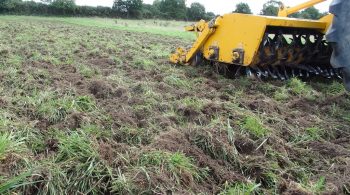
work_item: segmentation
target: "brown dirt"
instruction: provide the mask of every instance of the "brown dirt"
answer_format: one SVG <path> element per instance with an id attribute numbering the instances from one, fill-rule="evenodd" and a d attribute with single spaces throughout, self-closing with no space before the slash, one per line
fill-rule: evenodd
<path id="1" fill-rule="evenodd" d="M 14 173 L 13 170 L 16 170 L 18 166 L 20 166 L 19 164 L 21 161 L 22 160 L 20 156 L 16 155 L 8 154 L 5 158 L 0 160 L 0 175 L 3 176 L 10 176 L 18 173 Z"/>
<path id="2" fill-rule="evenodd" d="M 195 121 L 198 117 L 201 114 L 193 108 L 192 107 L 188 107 L 180 106 L 178 109 L 178 113 L 182 116 L 191 121 Z"/>
<path id="3" fill-rule="evenodd" d="M 236 138 L 235 142 L 234 140 L 234 144 L 238 152 L 241 154 L 247 155 L 252 154 L 257 147 L 255 143 L 251 140 L 248 138 L 241 136 L 243 137 L 237 138 Z"/>
<path id="4" fill-rule="evenodd" d="M 41 130 L 48 130 L 46 129 L 50 126 L 50 122 L 45 119 L 38 121 L 35 125 L 35 127 Z"/>
<path id="5" fill-rule="evenodd" d="M 74 130 L 80 128 L 84 121 L 85 120 L 87 119 L 84 113 L 77 112 L 73 112 L 68 115 L 65 120 L 57 124 L 51 125 L 53 128 L 62 129 L 67 129 Z M 44 120 L 40 122 L 36 125 L 41 125 L 43 126 L 38 126 L 38 128 L 43 129 L 47 129 L 50 125 L 51 124 L 44 121 L 46 120 Z"/>
<path id="6" fill-rule="evenodd" d="M 284 181 L 279 187 L 279 193 L 283 195 L 309 195 L 313 194 L 301 188 L 301 186 L 296 183 L 292 181 L 286 182 L 288 181 Z"/>
<path id="7" fill-rule="evenodd" d="M 278 106 L 276 101 L 266 97 L 267 96 L 261 95 L 257 95 L 259 96 L 253 97 L 255 99 L 247 99 L 245 103 L 246 107 L 251 110 L 253 111 L 266 113 L 271 114 L 271 113 L 282 114 L 281 108 Z"/>
<path id="8" fill-rule="evenodd" d="M 91 82 L 89 86 L 89 90 L 95 97 L 99 99 L 108 98 L 108 96 L 112 95 L 112 87 L 110 85 L 103 81 L 99 81 L 95 80 Z"/>
<path id="9" fill-rule="evenodd" d="M 208 188 L 206 189 L 213 192 L 217 192 L 218 188 L 212 185 L 212 182 L 223 184 L 226 182 L 245 181 L 245 178 L 241 174 L 237 173 L 233 170 L 231 165 L 229 165 L 226 161 L 213 159 L 196 146 L 190 143 L 189 138 L 182 133 L 175 130 L 171 130 L 162 134 L 155 138 L 154 144 L 150 147 L 162 150 L 167 150 L 171 152 L 175 152 L 179 151 L 183 152 L 187 155 L 192 156 L 195 160 L 196 164 L 200 167 L 209 167 L 210 171 L 211 178 L 215 180 L 213 182 L 210 178 L 203 186 L 195 186 L 198 188 Z"/>
<path id="10" fill-rule="evenodd" d="M 330 158 L 333 158 L 341 156 L 342 157 L 350 157 L 350 151 L 339 145 L 333 143 L 327 142 L 311 142 L 306 145 L 314 151 L 319 153 L 323 156 Z"/>
<path id="11" fill-rule="evenodd" d="M 121 147 L 122 149 L 123 147 L 122 145 L 113 145 L 109 143 L 104 142 L 100 142 L 98 147 L 98 151 L 100 155 L 100 157 L 104 160 L 109 164 L 112 165 L 114 163 L 115 157 L 119 153 L 116 151 L 120 151 Z M 128 147 L 124 147 L 125 148 L 123 149 L 128 149 Z M 123 152 L 122 150 L 121 152 Z"/>
<path id="12" fill-rule="evenodd" d="M 232 145 L 227 142 L 227 135 L 216 135 L 215 131 L 211 131 L 214 136 L 218 136 L 217 142 L 212 142 L 218 149 L 223 144 L 227 147 L 235 147 L 240 156 L 240 161 L 244 164 L 245 174 L 241 173 L 232 162 L 216 157 L 195 145 L 191 139 L 192 135 L 182 128 L 174 129 L 179 123 L 179 119 L 173 116 L 161 117 L 162 110 L 168 110 L 161 108 L 152 114 L 142 111 L 135 111 L 129 106 L 145 104 L 144 99 L 135 94 L 143 94 L 144 92 L 140 84 L 130 88 L 123 86 L 118 86 L 104 79 L 88 79 L 80 75 L 74 67 L 70 66 L 63 68 L 58 68 L 46 63 L 28 64 L 28 69 L 35 68 L 44 68 L 54 75 L 51 85 L 59 89 L 70 90 L 67 86 L 73 85 L 79 95 L 91 95 L 96 98 L 97 105 L 105 111 L 112 118 L 112 123 L 101 123 L 116 129 L 125 126 L 141 128 L 148 128 L 151 117 L 160 128 L 166 132 L 156 135 L 149 147 L 156 149 L 174 152 L 180 151 L 193 158 L 198 167 L 209 167 L 209 176 L 203 183 L 197 184 L 190 180 L 183 181 L 183 185 L 188 187 L 197 192 L 203 192 L 218 193 L 226 182 L 230 183 L 239 181 L 246 182 L 248 178 L 264 183 L 264 164 L 269 164 L 268 160 L 263 158 L 263 154 L 268 149 L 264 146 L 257 151 L 256 150 L 260 143 L 256 143 L 246 136 L 238 136 Z M 286 146 L 286 141 L 296 134 L 283 124 L 294 125 L 298 127 L 309 127 L 319 121 L 314 117 L 318 108 L 314 103 L 299 99 L 293 100 L 283 106 L 271 98 L 261 94 L 257 95 L 251 91 L 248 96 L 240 102 L 240 107 L 255 113 L 261 113 L 280 118 L 285 122 L 280 124 L 271 121 L 270 126 L 276 129 L 280 129 L 278 133 L 284 140 L 267 141 L 269 146 L 293 159 L 303 158 L 306 153 L 302 153 Z M 201 125 L 208 124 L 212 118 L 218 115 L 227 116 L 239 120 L 242 116 L 231 113 L 220 103 L 208 103 L 199 111 L 193 108 L 180 105 L 176 108 L 178 115 L 190 123 Z M 165 75 L 161 73 L 150 76 L 146 70 L 136 70 L 126 67 L 122 68 L 128 71 L 133 71 L 125 75 L 136 81 L 144 81 L 146 77 L 156 82 L 157 91 L 164 94 L 171 94 L 179 98 L 193 95 L 193 92 L 186 92 L 178 90 L 164 83 L 163 79 Z M 329 158 L 340 157 L 349 157 L 349 146 L 347 140 L 338 139 L 331 143 L 327 142 L 323 143 L 315 142 L 307 145 L 311 150 Z M 129 146 L 124 143 L 113 144 L 101 142 L 98 149 L 102 159 L 112 166 L 125 166 L 125 162 L 116 159 L 117 154 L 130 150 Z M 204 91 L 195 96 L 211 99 L 217 98 L 224 102 L 231 101 L 230 95 L 220 90 L 228 88 L 229 84 L 219 83 L 217 77 L 211 73 L 209 78 L 205 80 L 201 87 L 215 91 L 215 94 L 209 94 Z M 85 116 L 81 113 L 70 113 L 66 120 L 59 124 L 51 124 L 44 120 L 39 121 L 35 127 L 45 130 L 54 127 L 58 128 L 75 129 L 80 128 Z M 143 189 L 161 184 L 165 187 L 170 181 L 168 175 L 157 175 L 151 172 L 152 181 L 149 182 L 144 174 L 138 172 L 135 179 L 138 186 Z M 296 178 L 291 174 L 285 177 L 294 179 L 285 181 L 286 184 L 280 184 L 280 193 L 288 195 L 295 194 L 311 194 L 294 183 Z M 102 70 L 102 76 L 110 75 L 114 70 L 115 64 L 108 59 L 93 59 L 89 62 Z M 350 182 L 345 180 L 341 181 L 337 178 L 326 176 L 330 183 L 341 189 L 344 182 Z M 48 140 L 47 145 L 48 151 L 57 151 L 57 143 L 53 140 Z M 289 166 L 290 161 L 281 158 L 277 158 L 278 165 L 283 168 Z M 42 78 L 38 77 L 36 85 L 41 85 Z M 178 188 L 175 193 L 182 192 Z M 298 112 L 289 112 L 292 110 L 298 110 Z M 198 71 L 199 76 L 204 76 Z M 123 140 L 116 137 L 117 141 Z M 254 85 L 250 90 L 254 91 Z M 130 98 L 129 94 L 134 94 Z M 231 124 L 235 124 L 234 119 Z"/>
<path id="13" fill-rule="evenodd" d="M 56 152 L 58 151 L 59 143 L 57 139 L 49 139 L 47 140 L 46 141 L 46 153 L 48 154 L 52 152 Z"/>

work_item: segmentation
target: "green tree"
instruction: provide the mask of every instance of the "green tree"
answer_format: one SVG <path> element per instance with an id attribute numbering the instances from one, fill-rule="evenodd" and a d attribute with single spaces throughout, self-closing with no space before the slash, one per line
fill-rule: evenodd
<path id="1" fill-rule="evenodd" d="M 186 19 L 186 14 L 187 8 L 185 2 L 185 0 L 160 0 L 156 2 L 155 1 L 155 6 L 158 6 L 161 13 L 161 17 L 167 19 L 183 20 Z"/>
<path id="2" fill-rule="evenodd" d="M 17 5 L 23 1 L 21 0 L 0 0 L 0 12 L 1 10 L 5 11 L 9 11 L 15 9 L 16 5 Z"/>
<path id="3" fill-rule="evenodd" d="M 49 4 L 53 2 L 55 0 L 41 0 L 41 2 Z"/>
<path id="4" fill-rule="evenodd" d="M 294 18 L 301 18 L 301 16 L 300 12 L 296 12 L 296 13 L 291 14 L 287 17 Z"/>
<path id="5" fill-rule="evenodd" d="M 160 13 L 156 6 L 149 4 L 143 4 L 142 11 L 142 17 L 145 18 L 149 19 L 154 18 L 155 18 L 159 17 Z"/>
<path id="6" fill-rule="evenodd" d="M 206 13 L 205 7 L 201 4 L 197 2 L 191 4 L 190 8 L 188 8 L 187 14 L 187 18 L 190 20 L 195 21 L 203 19 L 205 19 Z"/>
<path id="7" fill-rule="evenodd" d="M 54 10 L 55 14 L 66 15 L 71 15 L 75 13 L 76 6 L 75 1 L 76 0 L 55 0 L 50 4 Z"/>
<path id="8" fill-rule="evenodd" d="M 203 19 L 207 20 L 207 21 L 212 19 L 215 18 L 216 15 L 212 12 L 208 12 L 205 14 L 205 18 Z"/>
<path id="9" fill-rule="evenodd" d="M 320 18 L 325 15 L 321 13 L 320 12 L 320 11 L 314 7 L 313 6 L 311 7 L 306 9 L 301 12 L 300 15 L 301 18 L 309 19 L 313 19 L 315 20 Z"/>
<path id="10" fill-rule="evenodd" d="M 113 10 L 115 11 L 116 15 L 120 17 L 135 18 L 140 18 L 142 13 L 143 3 L 143 1 L 141 0 L 115 0 L 113 6 Z"/>
<path id="11" fill-rule="evenodd" d="M 118 17 L 126 17 L 128 12 L 127 3 L 127 1 L 125 0 L 115 0 L 112 8 L 115 12 Z"/>
<path id="12" fill-rule="evenodd" d="M 248 4 L 246 3 L 240 2 L 242 3 L 238 3 L 236 6 L 236 9 L 232 12 L 237 13 L 252 14 L 251 10 Z"/>
<path id="13" fill-rule="evenodd" d="M 281 2 L 279 1 L 274 0 L 270 0 L 263 5 L 263 9 L 261 11 L 261 15 L 273 16 L 277 16 L 278 15 L 279 7 L 279 6 Z"/>
<path id="14" fill-rule="evenodd" d="M 161 5 L 161 0 L 154 0 L 152 5 L 154 5 L 152 6 L 159 10 Z"/>

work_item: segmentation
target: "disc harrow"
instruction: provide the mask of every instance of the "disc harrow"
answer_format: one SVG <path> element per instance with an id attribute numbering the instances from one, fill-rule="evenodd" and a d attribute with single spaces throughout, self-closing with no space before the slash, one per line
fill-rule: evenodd
<path id="1" fill-rule="evenodd" d="M 250 77 L 256 77 L 260 79 L 275 79 L 286 80 L 293 77 L 311 78 L 312 77 L 323 77 L 329 79 L 340 79 L 344 78 L 350 91 L 350 69 L 346 67 L 349 55 L 345 52 L 348 45 L 348 40 L 342 35 L 343 41 L 339 41 L 339 33 L 347 31 L 346 25 L 342 26 L 343 22 L 333 23 L 333 21 L 340 21 L 336 13 L 343 10 L 345 14 L 348 9 L 342 8 L 343 1 L 339 0 L 333 3 L 331 7 L 331 14 L 327 14 L 319 19 L 303 19 L 287 17 L 292 14 L 317 4 L 326 0 L 308 0 L 308 1 L 292 7 L 281 4 L 277 16 L 269 16 L 235 13 L 230 13 L 218 16 L 209 21 L 202 20 L 185 28 L 186 31 L 195 33 L 197 38 L 188 48 L 178 47 L 171 55 L 169 59 L 171 63 L 190 66 L 199 64 L 204 61 L 214 65 L 217 71 L 230 77 L 236 77 L 242 75 L 246 75 Z M 328 31 L 327 40 L 324 38 Z"/>
<path id="2" fill-rule="evenodd" d="M 330 57 L 332 52 L 332 48 L 325 40 L 323 34 L 310 31 L 289 31 L 289 29 L 282 30 L 280 29 L 270 29 L 264 36 L 261 45 L 260 45 L 257 57 L 252 66 L 243 66 L 214 62 L 216 69 L 220 73 L 236 77 L 243 74 L 249 77 L 257 77 L 263 79 L 268 78 L 286 80 L 295 77 L 309 78 L 312 77 L 323 77 L 329 79 L 335 78 L 340 80 L 342 77 L 341 69 L 333 68 L 330 63 Z"/>

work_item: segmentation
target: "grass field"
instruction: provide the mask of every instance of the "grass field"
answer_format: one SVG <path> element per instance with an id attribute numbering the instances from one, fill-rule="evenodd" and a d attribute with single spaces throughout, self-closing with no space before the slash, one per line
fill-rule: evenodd
<path id="1" fill-rule="evenodd" d="M 246 78 L 228 79 L 216 74 L 211 66 L 194 67 L 174 66 L 168 62 L 168 56 L 176 46 L 188 46 L 193 39 L 193 35 L 181 31 L 185 22 L 147 21 L 135 21 L 89 18 L 57 18 L 0 16 L 0 194 L 210 194 L 350 194 L 350 97 L 340 82 L 327 80 L 303 82 L 299 80 L 262 82 Z"/>
<path id="2" fill-rule="evenodd" d="M 72 24 L 85 26 L 120 30 L 134 32 L 146 32 L 154 34 L 170 36 L 171 37 L 176 37 L 185 39 L 194 40 L 195 36 L 191 33 L 184 32 L 184 26 L 193 24 L 189 22 L 173 21 L 151 20 L 130 20 L 120 19 L 98 18 L 92 18 L 70 17 L 46 17 L 24 16 L 2 16 L 1 18 L 6 20 L 17 21 L 35 21 L 39 22 L 41 21 L 62 22 Z"/>

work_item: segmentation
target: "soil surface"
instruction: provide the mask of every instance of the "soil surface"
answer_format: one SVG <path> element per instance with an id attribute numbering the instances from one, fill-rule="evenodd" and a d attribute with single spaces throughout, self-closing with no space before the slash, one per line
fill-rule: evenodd
<path id="1" fill-rule="evenodd" d="M 14 131 L 22 126 L 34 130 L 43 142 L 40 148 L 26 139 L 28 160 L 47 166 L 46 162 L 60 153 L 61 139 L 56 137 L 57 131 L 69 135 L 73 132 L 85 131 L 91 139 L 98 156 L 117 176 L 118 170 L 135 186 L 133 193 L 148 192 L 158 194 L 225 193 L 228 188 L 238 183 L 259 185 L 256 194 L 350 194 L 350 96 L 337 81 L 317 80 L 302 82 L 306 92 L 296 93 L 290 82 L 274 81 L 263 82 L 246 78 L 229 79 L 217 74 L 210 65 L 196 67 L 176 66 L 168 63 L 168 54 L 177 46 L 190 44 L 182 39 L 150 34 L 77 26 L 56 22 L 18 21 L 1 21 L 0 76 L 0 108 L 8 123 L 0 128 L 1 131 Z M 208 172 L 198 180 L 192 172 L 182 171 L 177 178 L 163 167 L 145 165 L 148 174 L 135 169 L 144 154 L 160 151 L 171 154 L 179 152 L 189 158 L 195 167 Z M 9 155 L 0 162 L 0 175 L 9 178 L 26 169 L 18 165 L 21 157 Z M 99 181 L 106 184 L 106 194 L 111 193 L 112 178 Z M 46 187 L 40 184 L 23 189 L 27 192 L 37 191 Z M 64 99 L 74 98 L 74 103 L 65 107 Z M 277 98 L 277 94 L 288 95 L 284 99 Z M 41 173 L 43 178 L 48 171 L 43 169 Z M 36 180 L 34 172 L 29 180 Z"/>

